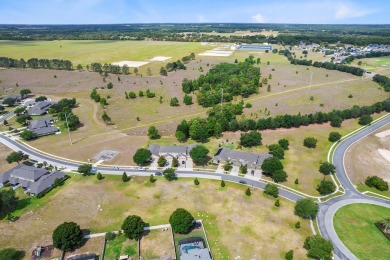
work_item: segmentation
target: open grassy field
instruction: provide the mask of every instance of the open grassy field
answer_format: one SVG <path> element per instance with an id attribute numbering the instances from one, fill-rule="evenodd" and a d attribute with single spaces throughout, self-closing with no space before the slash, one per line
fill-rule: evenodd
<path id="1" fill-rule="evenodd" d="M 0 56 L 14 58 L 18 59 L 22 58 L 26 59 L 33 58 L 60 59 L 66 59 L 71 61 L 75 67 L 78 64 L 86 65 L 92 62 L 109 63 L 127 60 L 134 61 L 147 61 L 156 56 L 165 56 L 172 57 L 172 60 L 175 61 L 193 52 L 198 53 L 211 48 L 211 46 L 204 46 L 199 43 L 170 42 L 158 41 L 110 41 L 88 40 L 78 41 L 64 40 L 62 41 L 0 41 Z M 143 66 L 142 71 L 146 71 L 146 66 L 156 71 L 170 60 L 164 62 L 154 62 Z"/>
<path id="2" fill-rule="evenodd" d="M 345 159 L 345 166 L 351 180 L 356 186 L 357 184 L 360 190 L 368 190 L 390 197 L 390 191 L 382 192 L 374 188 L 370 188 L 364 184 L 367 177 L 376 175 L 382 178 L 388 182 L 390 182 L 389 170 L 390 166 L 390 162 L 379 153 L 378 149 L 388 149 L 390 144 L 390 136 L 380 138 L 375 135 L 388 130 L 390 130 L 390 126 L 385 126 L 353 144 L 347 152 Z"/>
<path id="3" fill-rule="evenodd" d="M 156 183 L 150 184 L 147 178 L 138 177 L 127 183 L 123 183 L 120 176 L 106 176 L 101 182 L 92 176 L 87 178 L 77 175 L 72 177 L 66 184 L 33 204 L 25 203 L 24 208 L 19 220 L 15 222 L 0 221 L 0 247 L 11 247 L 25 250 L 27 256 L 36 244 L 51 244 L 51 233 L 57 225 L 65 221 L 74 221 L 80 225 L 82 229 L 87 229 L 94 233 L 118 230 L 126 216 L 133 214 L 140 215 L 149 225 L 156 225 L 168 223 L 169 216 L 178 207 L 186 208 L 197 218 L 202 218 L 213 252 L 221 252 L 219 259 L 241 257 L 241 259 L 249 259 L 255 257 L 265 259 L 282 259 L 287 251 L 294 249 L 294 255 L 299 259 L 305 259 L 306 252 L 303 248 L 304 239 L 310 234 L 309 222 L 298 218 L 293 212 L 294 203 L 287 200 L 281 199 L 281 208 L 274 208 L 274 199 L 264 196 L 262 191 L 254 189 L 252 197 L 245 196 L 244 192 L 246 188 L 237 184 L 229 183 L 222 189 L 218 181 L 200 179 L 200 186 L 194 186 L 192 179 L 182 179 L 170 183 L 159 177 Z M 301 221 L 301 230 L 296 230 L 293 226 L 297 221 Z M 63 210 L 63 201 L 67 202 L 66 211 Z M 102 208 L 100 212 L 98 205 Z"/>
<path id="4" fill-rule="evenodd" d="M 334 223 L 337 234 L 344 244 L 360 259 L 387 259 L 390 254 L 390 250 L 389 241 L 374 224 L 376 222 L 390 216 L 390 209 L 374 205 L 364 204 L 353 204 L 345 206 L 337 211 L 334 218 Z"/>
<path id="5" fill-rule="evenodd" d="M 358 62 L 362 60 L 362 64 L 360 67 L 368 71 L 370 71 L 374 73 L 378 73 L 384 75 L 389 75 L 390 73 L 390 58 L 388 57 L 375 57 L 377 58 L 372 58 L 358 59 L 354 60 L 352 64 L 358 66 Z"/>

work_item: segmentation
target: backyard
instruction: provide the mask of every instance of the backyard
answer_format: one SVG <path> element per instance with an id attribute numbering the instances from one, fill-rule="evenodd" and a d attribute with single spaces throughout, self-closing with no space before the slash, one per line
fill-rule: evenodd
<path id="1" fill-rule="evenodd" d="M 307 252 L 302 248 L 304 240 L 310 233 L 309 222 L 298 218 L 293 212 L 294 203 L 284 199 L 280 199 L 281 205 L 280 209 L 274 206 L 275 200 L 264 196 L 262 190 L 254 190 L 251 197 L 244 196 L 245 187 L 228 182 L 225 188 L 221 188 L 218 181 L 200 179 L 200 186 L 194 186 L 192 179 L 182 179 L 170 183 L 160 177 L 155 184 L 148 183 L 148 178 L 136 177 L 127 183 L 122 182 L 121 176 L 106 176 L 102 181 L 98 181 L 94 176 L 86 177 L 71 174 L 71 179 L 66 182 L 64 186 L 56 189 L 43 198 L 24 202 L 23 209 L 19 209 L 16 213 L 21 218 L 14 223 L 3 220 L 0 224 L 0 231 L 3 235 L 0 239 L 0 247 L 12 247 L 18 249 L 25 250 L 28 255 L 37 244 L 50 244 L 52 232 L 56 226 L 65 221 L 74 221 L 80 225 L 82 229 L 88 229 L 91 233 L 95 233 L 119 230 L 124 218 L 129 215 L 134 214 L 141 216 L 149 225 L 158 225 L 168 223 L 169 216 L 177 207 L 183 207 L 190 211 L 196 219 L 203 219 L 212 252 L 221 252 L 220 259 L 239 256 L 244 259 L 256 257 L 261 258 L 283 258 L 286 252 L 293 249 L 296 257 L 303 260 Z M 293 227 L 297 221 L 301 221 L 301 229 L 297 230 Z M 67 201 L 67 211 L 62 210 L 63 201 Z M 120 250 L 115 249 L 111 252 L 122 252 L 122 245 Z"/>

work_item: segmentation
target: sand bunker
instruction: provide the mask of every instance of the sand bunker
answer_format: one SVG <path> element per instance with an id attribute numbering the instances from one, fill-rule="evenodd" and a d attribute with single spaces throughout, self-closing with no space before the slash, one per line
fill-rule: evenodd
<path id="1" fill-rule="evenodd" d="M 375 136 L 379 138 L 383 138 L 389 136 L 390 134 L 390 130 L 385 130 L 387 131 L 383 131 L 379 133 L 375 134 Z"/>
<path id="2" fill-rule="evenodd" d="M 231 55 L 232 55 L 233 52 L 231 51 L 212 50 L 208 51 L 206 51 L 202 53 L 198 54 L 201 56 L 216 56 L 227 57 Z"/>
<path id="3" fill-rule="evenodd" d="M 157 56 L 153 58 L 149 61 L 165 61 L 170 59 L 173 57 L 161 56 Z"/>
<path id="4" fill-rule="evenodd" d="M 147 64 L 150 62 L 140 61 L 120 61 L 118 62 L 114 62 L 111 64 L 116 65 L 122 66 L 127 65 L 129 67 L 133 68 L 137 68 Z"/>
<path id="5" fill-rule="evenodd" d="M 382 149 L 378 149 L 378 151 L 386 160 L 390 162 L 390 151 L 388 150 Z"/>

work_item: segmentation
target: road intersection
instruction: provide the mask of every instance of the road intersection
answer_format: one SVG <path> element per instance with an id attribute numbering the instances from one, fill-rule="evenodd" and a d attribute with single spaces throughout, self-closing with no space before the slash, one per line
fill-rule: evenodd
<path id="1" fill-rule="evenodd" d="M 390 208 L 390 201 L 374 197 L 368 196 L 359 192 L 351 182 L 345 169 L 344 162 L 344 156 L 349 147 L 354 143 L 380 128 L 390 123 L 390 116 L 386 116 L 381 119 L 342 140 L 335 149 L 332 158 L 333 162 L 336 167 L 336 176 L 344 191 L 344 194 L 319 203 L 320 210 L 317 216 L 317 222 L 321 235 L 332 242 L 334 246 L 335 259 L 357 259 L 340 240 L 334 229 L 333 222 L 333 218 L 337 210 L 346 205 L 354 203 L 369 203 L 379 205 Z M 30 158 L 41 162 L 45 160 L 48 164 L 69 170 L 77 170 L 80 162 L 65 159 L 40 152 L 3 134 L 0 134 L 0 142 L 12 149 L 16 151 L 21 151 L 29 156 Z M 237 176 L 214 172 L 176 170 L 177 177 L 193 177 L 223 180 L 231 182 L 240 183 L 255 188 L 263 189 L 267 183 L 256 179 Z M 149 176 L 155 172 L 154 170 L 139 170 L 133 167 L 125 166 L 108 167 L 106 166 L 98 165 L 93 169 L 99 172 L 103 172 L 106 174 L 113 174 L 118 175 L 124 172 L 131 175 Z M 312 197 L 290 189 L 279 187 L 279 195 L 294 202 L 305 197 Z"/>

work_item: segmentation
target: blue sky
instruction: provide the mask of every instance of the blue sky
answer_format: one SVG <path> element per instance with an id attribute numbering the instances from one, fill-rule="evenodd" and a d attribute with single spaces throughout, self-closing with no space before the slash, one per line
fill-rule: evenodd
<path id="1" fill-rule="evenodd" d="M 190 23 L 194 22 L 239 23 L 312 23 L 317 24 L 321 23 L 340 24 L 390 24 L 390 0 L 322 0 L 318 1 L 310 0 L 246 0 L 242 1 L 232 0 L 136 0 L 0 0 L 0 24 L 91 24 L 114 23 Z"/>

